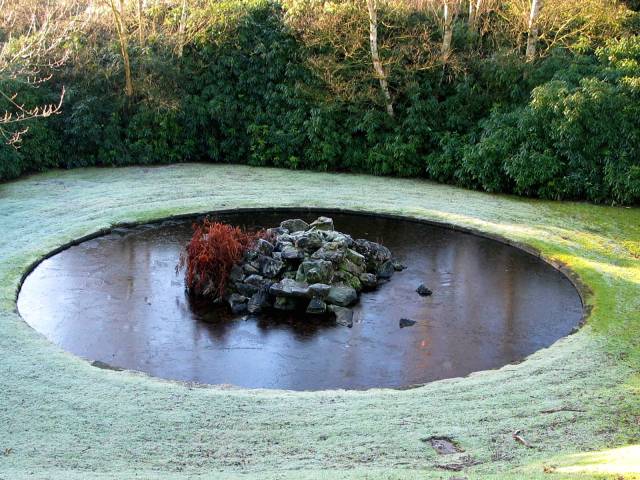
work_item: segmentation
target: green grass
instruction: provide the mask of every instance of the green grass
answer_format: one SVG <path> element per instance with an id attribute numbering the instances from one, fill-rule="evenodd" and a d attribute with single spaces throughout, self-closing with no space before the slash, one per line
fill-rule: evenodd
<path id="1" fill-rule="evenodd" d="M 534 478 L 640 478 L 640 460 L 635 459 L 640 443 L 640 211 L 572 203 L 556 203 L 482 194 L 420 181 L 229 166 L 182 165 L 156 168 L 94 169 L 47 173 L 0 185 L 0 479 L 173 478 L 337 479 L 346 478 Z M 593 310 L 584 329 L 533 355 L 522 363 L 404 391 L 391 390 L 300 392 L 250 390 L 190 385 L 151 378 L 141 374 L 100 370 L 54 346 L 19 319 L 15 302 L 19 282 L 28 266 L 59 245 L 117 223 L 149 220 L 172 215 L 226 208 L 271 206 L 334 207 L 392 213 L 445 222 L 499 236 L 538 249 L 547 260 L 569 266 L 592 293 L 586 299 Z M 466 451 L 452 458 L 439 457 L 420 439 L 434 435 L 453 436 Z M 437 464 L 454 463 L 467 454 L 479 463 L 458 473 L 438 469 Z M 520 430 L 534 448 L 527 448 L 512 440 L 514 430 Z M 556 406 L 579 408 L 581 412 L 540 413 Z"/>

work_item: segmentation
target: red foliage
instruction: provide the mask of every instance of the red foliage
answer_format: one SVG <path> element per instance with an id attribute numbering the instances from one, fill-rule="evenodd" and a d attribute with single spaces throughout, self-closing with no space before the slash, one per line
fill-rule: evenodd
<path id="1" fill-rule="evenodd" d="M 232 267 L 242 259 L 244 253 L 253 246 L 256 240 L 256 235 L 244 231 L 238 227 L 205 219 L 202 225 L 194 224 L 194 232 L 192 237 L 180 259 L 179 269 L 186 267 L 185 277 L 187 287 L 200 294 L 206 295 L 223 296 Z"/>

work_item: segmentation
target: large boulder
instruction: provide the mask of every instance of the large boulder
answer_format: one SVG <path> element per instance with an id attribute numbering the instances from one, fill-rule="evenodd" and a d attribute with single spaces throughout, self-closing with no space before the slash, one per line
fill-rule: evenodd
<path id="1" fill-rule="evenodd" d="M 380 244 L 363 239 L 359 239 L 354 242 L 353 250 L 365 257 L 367 270 L 370 273 L 377 273 L 380 266 L 386 262 L 391 260 L 392 256 L 388 248 Z"/>
<path id="2" fill-rule="evenodd" d="M 391 278 L 395 271 L 393 264 L 390 260 L 388 260 L 378 266 L 376 273 L 379 279 L 387 279 Z"/>
<path id="3" fill-rule="evenodd" d="M 358 265 L 346 258 L 338 265 L 338 269 L 342 271 L 347 272 L 353 275 L 357 276 L 364 272 L 364 265 Z"/>
<path id="4" fill-rule="evenodd" d="M 297 272 L 296 279 L 297 281 L 310 284 L 313 283 L 323 283 L 330 284 L 333 278 L 333 266 L 331 262 L 323 260 L 305 260 L 300 265 Z"/>
<path id="5" fill-rule="evenodd" d="M 334 224 L 332 219 L 328 217 L 320 216 L 313 222 L 309 226 L 310 230 L 311 229 L 327 231 L 334 231 Z"/>
<path id="6" fill-rule="evenodd" d="M 292 245 L 288 245 L 281 249 L 281 259 L 290 262 L 297 262 L 303 259 L 305 255 L 303 250 Z"/>
<path id="7" fill-rule="evenodd" d="M 307 298 L 310 296 L 309 291 L 309 287 L 307 284 L 286 278 L 274 284 L 269 288 L 269 293 L 274 296 L 281 297 Z"/>
<path id="8" fill-rule="evenodd" d="M 355 292 L 359 292 L 363 290 L 362 284 L 358 276 L 350 273 L 343 270 L 338 270 L 334 275 L 334 282 L 335 282 L 351 287 L 357 291 Z"/>
<path id="9" fill-rule="evenodd" d="M 345 251 L 345 255 L 348 260 L 353 263 L 359 266 L 366 266 L 366 258 L 361 254 L 349 248 L 348 247 Z"/>
<path id="10" fill-rule="evenodd" d="M 346 248 L 341 246 L 337 243 L 331 242 L 326 243 L 320 248 L 314 252 L 311 256 L 312 259 L 317 259 L 326 260 L 336 264 L 340 263 L 344 259 L 346 255 Z"/>
<path id="11" fill-rule="evenodd" d="M 320 283 L 317 283 L 309 285 L 309 291 L 311 296 L 323 299 L 327 297 L 331 288 L 331 286 L 327 284 Z"/>
<path id="12" fill-rule="evenodd" d="M 290 233 L 307 230 L 309 227 L 308 223 L 301 219 L 290 219 L 281 221 L 280 228 L 285 229 Z"/>
<path id="13" fill-rule="evenodd" d="M 296 240 L 296 247 L 304 250 L 309 252 L 313 252 L 322 247 L 324 243 L 322 235 L 318 232 L 314 231 L 309 231 L 311 232 L 306 232 L 298 237 Z"/>
<path id="14" fill-rule="evenodd" d="M 359 277 L 360 282 L 364 290 L 374 290 L 377 286 L 377 278 L 375 274 L 369 273 L 362 273 Z"/>
<path id="15" fill-rule="evenodd" d="M 261 256 L 259 263 L 259 272 L 265 277 L 270 278 L 274 278 L 278 276 L 284 268 L 284 263 L 280 260 L 275 259 L 271 257 L 265 256 Z"/>
<path id="16" fill-rule="evenodd" d="M 265 289 L 261 289 L 252 295 L 247 304 L 247 311 L 252 314 L 256 314 L 260 313 L 271 306 L 268 293 Z"/>
<path id="17" fill-rule="evenodd" d="M 344 307 L 348 307 L 357 301 L 358 297 L 356 290 L 353 287 L 345 285 L 335 285 L 332 286 L 326 299 L 326 302 L 330 304 Z"/>
<path id="18" fill-rule="evenodd" d="M 255 250 L 257 250 L 260 254 L 265 255 L 270 255 L 274 252 L 274 247 L 271 243 L 264 239 L 258 239 L 255 246 Z"/>
<path id="19" fill-rule="evenodd" d="M 248 298 L 244 296 L 237 293 L 232 293 L 228 299 L 228 303 L 231 309 L 232 313 L 239 314 L 243 313 L 247 310 L 247 306 Z"/>

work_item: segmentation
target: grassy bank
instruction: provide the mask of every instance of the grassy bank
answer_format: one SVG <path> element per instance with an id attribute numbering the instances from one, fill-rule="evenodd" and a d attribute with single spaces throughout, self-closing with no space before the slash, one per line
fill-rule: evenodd
<path id="1" fill-rule="evenodd" d="M 289 171 L 235 166 L 186 164 L 166 167 L 57 171 L 0 184 L 0 478 L 236 478 L 448 478 L 462 475 L 471 478 L 640 478 L 637 464 L 640 423 L 640 210 L 537 201 L 477 193 L 421 181 Z M 302 392 L 264 391 L 190 385 L 165 381 L 134 373 L 102 370 L 64 352 L 30 329 L 16 313 L 16 289 L 27 266 L 60 245 L 116 223 L 149 220 L 178 214 L 226 208 L 271 206 L 327 207 L 377 211 L 423 218 L 475 229 L 535 248 L 547 259 L 568 266 L 592 292 L 586 299 L 592 311 L 584 329 L 515 365 L 404 391 L 391 390 Z M 421 439 L 438 434 L 455 438 L 466 451 L 454 457 L 439 457 Z M 457 474 L 438 467 L 449 463 L 475 463 Z M 526 448 L 511 437 L 519 429 L 534 448 Z"/>

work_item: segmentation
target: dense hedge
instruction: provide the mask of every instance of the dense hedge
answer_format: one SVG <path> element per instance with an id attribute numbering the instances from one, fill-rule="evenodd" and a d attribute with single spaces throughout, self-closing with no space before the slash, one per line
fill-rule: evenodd
<path id="1" fill-rule="evenodd" d="M 397 114 L 391 119 L 371 95 L 337 95 L 310 60 L 334 47 L 328 44 L 308 46 L 285 20 L 282 5 L 260 0 L 238 3 L 232 21 L 227 19 L 224 29 L 210 29 L 187 44 L 181 58 L 159 37 L 150 37 L 144 48 L 130 47 L 134 72 L 145 81 L 138 80 L 135 99 L 124 98 L 118 44 L 109 37 L 97 47 L 86 48 L 86 39 L 78 38 L 74 58 L 47 84 L 38 88 L 4 82 L 2 90 L 17 92 L 27 105 L 56 100 L 62 84 L 68 88 L 62 115 L 31 123 L 19 150 L 3 144 L 0 148 L 0 181 L 52 167 L 109 166 L 196 161 L 242 163 L 303 169 L 368 172 L 378 175 L 416 176 L 488 191 L 558 199 L 580 199 L 611 203 L 638 203 L 640 199 L 640 42 L 630 26 L 628 33 L 591 48 L 557 49 L 533 64 L 526 64 L 517 50 L 492 47 L 479 56 L 475 50 L 462 59 L 463 67 L 407 68 L 390 77 Z M 371 76 L 355 81 L 353 91 L 376 91 L 376 80 Z M 424 18 L 408 18 L 407 25 L 424 22 Z M 458 32 L 458 43 L 469 40 Z M 456 47 L 464 53 L 464 43 Z"/>

